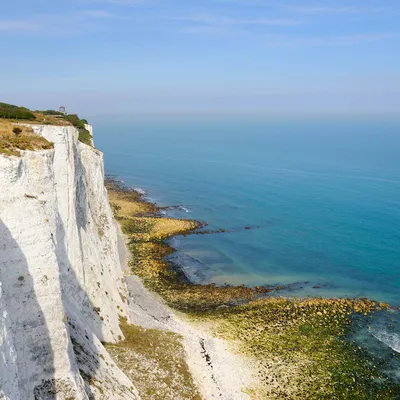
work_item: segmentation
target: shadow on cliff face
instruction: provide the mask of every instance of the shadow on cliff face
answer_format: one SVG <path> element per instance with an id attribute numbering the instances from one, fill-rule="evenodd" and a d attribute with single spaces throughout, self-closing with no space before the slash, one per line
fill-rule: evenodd
<path id="1" fill-rule="evenodd" d="M 75 273 L 74 268 L 69 259 L 67 250 L 65 245 L 67 240 L 64 226 L 59 215 L 57 217 L 57 229 L 55 237 L 53 237 L 60 277 L 61 299 L 63 308 L 65 311 L 65 321 L 66 327 L 71 343 L 75 362 L 85 388 L 85 392 L 89 399 L 95 399 L 90 386 L 91 376 L 84 369 L 86 365 L 90 368 L 91 374 L 95 375 L 98 366 L 100 362 L 96 352 L 93 352 L 92 359 L 88 363 L 89 355 L 85 356 L 86 352 L 90 353 L 87 349 L 91 347 L 87 344 L 93 342 L 92 334 L 86 324 L 85 317 L 81 312 L 92 307 L 91 303 L 87 294 L 81 286 Z"/>
<path id="2" fill-rule="evenodd" d="M 104 358 L 99 340 L 103 340 L 102 335 L 102 319 L 90 299 L 85 287 L 85 268 L 79 269 L 84 264 L 83 237 L 87 229 L 90 210 L 86 185 L 85 169 L 81 159 L 79 149 L 75 147 L 75 177 L 77 186 L 75 195 L 77 230 L 73 235 L 77 234 L 78 243 L 71 239 L 62 221 L 61 215 L 56 214 L 56 231 L 48 232 L 50 241 L 54 244 L 56 260 L 52 260 L 53 265 L 48 265 L 45 251 L 41 253 L 35 246 L 41 246 L 29 237 L 36 222 L 32 222 L 32 229 L 27 229 L 27 224 L 19 222 L 20 226 L 0 220 L 0 330 L 6 338 L 0 347 L 0 398 L 11 400 L 18 398 L 22 400 L 85 399 L 106 398 L 101 394 L 105 388 L 110 398 L 121 399 L 136 398 L 130 389 L 116 380 L 117 373 L 110 359 Z M 62 359 L 59 353 L 54 354 L 57 344 L 57 337 L 53 331 L 53 325 L 58 327 L 58 335 L 68 336 L 66 346 L 60 351 L 65 352 L 65 363 L 71 362 L 71 367 L 63 364 L 65 377 L 58 366 Z M 48 294 L 55 290 L 50 280 L 46 289 L 47 275 L 50 267 L 53 281 L 60 285 L 61 295 L 57 301 L 52 301 Z M 59 321 L 54 319 L 55 307 L 59 307 Z M 59 196 L 68 195 L 68 193 L 59 193 Z M 68 249 L 72 244 L 76 249 Z M 33 197 L 31 201 L 39 201 Z"/>
<path id="3" fill-rule="evenodd" d="M 7 226 L 0 219 L 0 326 L 3 333 L 3 342 L 0 348 L 0 398 L 11 400 L 18 398 L 22 400 L 53 400 L 57 398 L 83 398 L 94 399 L 95 395 L 92 391 L 92 386 L 96 384 L 95 376 L 100 364 L 100 360 L 94 336 L 81 311 L 85 308 L 88 312 L 93 307 L 85 291 L 81 287 L 67 256 L 65 245 L 65 233 L 62 223 L 58 224 L 57 241 L 52 237 L 56 250 L 57 262 L 60 273 L 61 296 L 62 304 L 51 304 L 46 297 L 47 291 L 57 290 L 53 287 L 45 288 L 45 284 L 48 278 L 45 273 L 41 274 L 40 265 L 35 265 L 31 259 L 29 268 L 27 260 L 18 242 L 13 237 Z M 77 376 L 78 382 L 72 381 L 72 377 L 55 377 L 54 353 L 50 336 L 55 333 L 49 331 L 45 316 L 50 314 L 57 306 L 67 310 L 64 322 L 70 337 L 72 349 L 75 359 L 70 359 L 72 365 L 76 362 L 82 381 Z M 43 290 L 37 291 L 39 284 Z M 79 302 L 73 305 L 78 296 Z M 66 348 L 64 357 L 68 357 Z M 72 295 L 72 302 L 68 299 Z"/>
<path id="4" fill-rule="evenodd" d="M 64 259 L 69 263 L 60 269 L 65 278 L 61 279 L 64 307 L 68 310 L 72 310 L 68 316 L 68 328 L 79 369 L 80 374 L 84 381 L 85 385 L 85 389 L 89 399 L 94 399 L 95 395 L 92 390 L 92 386 L 99 386 L 95 377 L 100 365 L 100 361 L 98 351 L 95 344 L 96 339 L 102 340 L 101 334 L 102 326 L 102 322 L 96 310 L 100 310 L 93 305 L 87 293 L 80 283 L 75 271 L 68 257 L 68 253 L 65 245 L 66 241 L 65 236 L 65 227 L 59 215 L 57 238 L 60 238 L 58 247 L 59 249 L 58 255 L 60 268 L 64 263 Z M 86 182 L 86 170 L 81 158 L 81 153 L 79 148 L 74 142 L 73 147 L 76 191 L 75 194 L 75 214 L 77 234 L 83 275 L 81 281 L 86 282 L 86 277 L 82 231 L 83 232 L 87 231 L 89 221 L 90 205 L 87 193 L 87 185 L 93 184 L 93 182 Z M 95 337 L 96 332 L 101 337 Z M 110 377 L 104 377 L 105 380 Z M 65 252 L 65 256 L 61 255 Z"/>
<path id="5" fill-rule="evenodd" d="M 69 259 L 67 250 L 65 246 L 66 238 L 64 226 L 60 217 L 58 217 L 57 230 L 56 256 L 60 270 L 60 281 L 63 306 L 66 311 L 66 327 L 72 344 L 72 348 L 80 375 L 83 380 L 85 391 L 89 400 L 95 399 L 95 395 L 92 390 L 92 386 L 96 381 L 95 377 L 100 365 L 100 358 L 95 343 L 96 338 L 92 331 L 91 322 L 93 322 L 93 315 L 91 311 L 94 307 L 89 298 L 88 294 L 81 286 L 75 272 L 74 268 Z"/>
<path id="6" fill-rule="evenodd" d="M 81 258 L 82 272 L 82 278 L 84 283 L 86 280 L 86 271 L 93 266 L 89 265 L 88 258 L 93 262 L 91 255 L 100 250 L 94 246 L 88 246 L 84 247 L 84 242 L 89 236 L 88 230 L 90 222 L 94 225 L 89 232 L 96 231 L 95 227 L 99 228 L 99 213 L 91 209 L 90 198 L 96 198 L 94 193 L 87 193 L 96 182 L 88 180 L 86 168 L 82 160 L 82 154 L 78 146 L 74 145 L 74 151 L 75 180 L 76 184 L 75 203 L 75 214 L 77 229 L 77 233 Z M 83 305 L 80 309 L 90 321 L 92 328 L 100 340 L 105 340 L 102 332 L 103 322 L 103 318 L 99 314 L 100 309 L 95 307 L 91 304 L 87 293 L 83 293 L 84 295 L 81 301 Z M 101 264 L 96 266 L 97 272 L 103 277 L 104 268 L 101 260 L 94 258 Z M 95 237 L 91 237 L 91 244 L 95 241 Z M 104 185 L 104 179 L 102 179 L 100 184 Z M 79 284 L 75 275 L 75 280 L 78 286 Z M 102 244 L 98 242 L 99 247 Z M 104 236 L 104 231 L 101 232 Z M 104 293 L 107 297 L 107 292 Z"/>
<path id="7" fill-rule="evenodd" d="M 90 207 L 90 203 L 88 199 L 87 186 L 93 184 L 93 182 L 86 182 L 86 169 L 82 161 L 81 156 L 80 149 L 74 144 L 73 154 L 75 155 L 74 159 L 75 175 L 76 188 L 75 199 L 75 216 L 77 228 L 77 233 L 79 245 L 83 277 L 82 278 L 85 283 L 86 279 L 86 273 L 85 269 L 87 262 L 85 264 L 85 252 L 83 244 L 83 232 L 87 232 L 89 224 L 89 216 L 91 212 Z M 95 319 L 93 313 L 96 309 L 90 300 L 86 292 L 81 287 L 73 269 L 70 270 L 73 276 L 73 283 L 77 288 L 80 294 L 79 300 L 81 304 L 79 308 L 91 322 L 92 327 L 99 336 L 99 339 L 102 340 L 101 334 L 102 328 L 102 323 L 99 316 Z M 62 231 L 61 236 L 65 235 L 65 228 L 61 221 L 60 226 Z M 96 251 L 96 249 L 86 249 L 86 251 Z"/>
<path id="8" fill-rule="evenodd" d="M 134 398 L 129 388 L 115 381 L 111 363 L 107 363 L 107 368 L 100 368 L 100 364 L 105 362 L 99 350 L 100 340 L 103 340 L 102 333 L 102 318 L 99 314 L 100 308 L 96 308 L 90 299 L 85 287 L 86 275 L 87 262 L 85 263 L 85 250 L 83 245 L 84 237 L 87 232 L 89 225 L 90 205 L 86 187 L 94 182 L 86 182 L 86 169 L 82 162 L 79 148 L 74 144 L 74 158 L 76 191 L 74 200 L 75 204 L 76 230 L 78 243 L 68 243 L 67 229 L 60 215 L 57 215 L 57 231 L 55 237 L 56 254 L 60 273 L 60 281 L 63 305 L 66 315 L 66 323 L 77 365 L 85 387 L 85 391 L 89 400 L 98 398 L 99 394 L 106 388 L 114 393 L 115 399 L 122 398 Z M 74 253 L 73 249 L 69 252 L 67 247 L 72 244 L 79 247 L 79 261 L 76 259 L 78 265 L 73 265 L 75 260 L 71 258 Z M 77 276 L 77 272 L 82 274 L 81 278 Z M 96 251 L 95 247 L 88 251 Z"/>
<path id="9" fill-rule="evenodd" d="M 56 384 L 54 376 L 53 352 L 49 332 L 41 305 L 35 290 L 35 281 L 44 278 L 40 276 L 31 277 L 26 258 L 19 245 L 5 224 L 0 219 L 0 279 L 2 292 L 0 302 L 0 322 L 8 339 L 1 344 L 0 355 L 3 359 L 0 368 L 0 397 L 12 400 L 17 398 L 26 399 L 53 399 L 56 392 Z"/>
<path id="10" fill-rule="evenodd" d="M 77 146 L 73 144 L 74 163 L 76 191 L 74 201 L 75 205 L 76 231 L 78 242 L 68 242 L 68 236 L 61 216 L 57 213 L 57 230 L 53 239 L 56 250 L 57 263 L 59 268 L 62 303 L 66 314 L 66 327 L 71 340 L 73 353 L 88 399 L 96 399 L 91 386 L 97 386 L 95 377 L 101 363 L 95 343 L 96 338 L 92 328 L 96 327 L 101 333 L 101 322 L 99 318 L 95 318 L 95 309 L 85 289 L 80 282 L 85 282 L 85 268 L 78 272 L 82 274 L 81 279 L 76 274 L 77 269 L 84 265 L 82 238 L 81 231 L 87 229 L 89 205 L 86 190 L 85 169 L 80 156 L 80 152 Z M 71 259 L 72 255 L 80 253 L 78 259 Z M 78 245 L 80 249 L 67 249 L 71 246 Z M 61 195 L 68 197 L 68 192 Z M 71 188 L 67 187 L 67 191 Z"/>
<path id="11" fill-rule="evenodd" d="M 75 156 L 74 159 L 75 174 L 76 188 L 76 204 L 75 211 L 79 237 L 80 241 L 81 251 L 82 255 L 83 253 L 80 234 L 81 229 L 86 229 L 88 222 L 88 208 L 90 211 L 90 205 L 88 201 L 88 197 L 86 192 L 86 188 L 85 173 L 86 170 L 82 162 L 79 148 L 74 144 L 74 148 L 73 152 Z"/>

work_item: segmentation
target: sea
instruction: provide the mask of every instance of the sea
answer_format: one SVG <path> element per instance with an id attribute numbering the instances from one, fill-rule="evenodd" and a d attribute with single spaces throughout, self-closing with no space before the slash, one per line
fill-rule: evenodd
<path id="1" fill-rule="evenodd" d="M 363 297 L 389 303 L 393 308 L 390 313 L 369 323 L 368 330 L 362 334 L 387 345 L 390 349 L 400 352 L 400 170 L 400 118 L 391 117 L 351 116 L 320 117 L 212 115 L 182 116 L 163 116 L 149 115 L 93 119 L 96 146 L 104 152 L 106 172 L 130 186 L 144 191 L 149 199 L 163 206 L 181 206 L 168 211 L 171 216 L 206 221 L 210 230 L 225 229 L 223 233 L 172 238 L 171 243 L 178 250 L 171 260 L 179 265 L 194 282 L 239 285 L 283 285 L 280 296 Z"/>

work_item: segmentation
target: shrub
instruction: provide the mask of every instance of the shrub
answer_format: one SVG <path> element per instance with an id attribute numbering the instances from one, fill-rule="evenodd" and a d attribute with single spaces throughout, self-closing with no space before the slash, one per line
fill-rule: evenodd
<path id="1" fill-rule="evenodd" d="M 43 113 L 45 115 L 54 115 L 65 116 L 65 114 L 61 112 L 53 110 L 47 110 L 43 111 L 37 111 Z"/>
<path id="2" fill-rule="evenodd" d="M 85 129 L 85 126 L 86 120 L 82 120 L 75 114 L 71 114 L 67 116 L 66 115 L 66 120 L 68 121 L 74 126 L 79 129 Z"/>
<path id="3" fill-rule="evenodd" d="M 0 103 L 0 118 L 15 119 L 31 120 L 35 120 L 37 118 L 36 117 L 29 109 L 5 103 Z"/>
<path id="4" fill-rule="evenodd" d="M 88 145 L 92 146 L 92 137 L 90 133 L 86 128 L 87 120 L 85 119 L 80 119 L 77 114 L 65 114 L 59 111 L 53 110 L 35 111 L 37 115 L 28 109 L 14 105 L 0 102 L 0 118 L 30 120 L 38 120 L 38 122 L 48 125 L 52 124 L 59 125 L 65 125 L 64 121 L 69 123 L 79 130 L 79 140 Z M 16 155 L 19 153 L 13 149 L 5 149 L 1 152 L 11 155 Z M 17 127 L 11 130 L 18 138 L 24 131 Z M 12 146 L 18 148 L 23 149 L 22 147 Z"/>
<path id="5" fill-rule="evenodd" d="M 79 141 L 88 145 L 92 146 L 92 137 L 89 132 L 89 131 L 84 128 L 82 129 L 78 129 L 79 131 L 79 138 L 78 136 Z"/>

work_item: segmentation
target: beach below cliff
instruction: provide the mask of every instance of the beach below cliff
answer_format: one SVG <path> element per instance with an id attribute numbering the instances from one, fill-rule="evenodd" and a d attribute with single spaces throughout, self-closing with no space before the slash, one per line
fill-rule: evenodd
<path id="1" fill-rule="evenodd" d="M 398 383 L 383 371 L 382 364 L 354 342 L 348 339 L 352 328 L 354 315 L 364 319 L 389 307 L 385 304 L 365 299 L 288 298 L 270 295 L 279 293 L 280 287 L 261 287 L 202 285 L 190 282 L 180 269 L 166 261 L 166 257 L 175 251 L 166 240 L 171 236 L 196 233 L 202 224 L 197 221 L 168 218 L 157 205 L 145 200 L 142 194 L 114 182 L 107 182 L 110 203 L 120 227 L 120 255 L 126 269 L 126 281 L 129 292 L 129 322 L 147 332 L 168 333 L 176 336 L 187 373 L 191 375 L 193 386 L 199 389 L 198 398 L 245 399 L 278 399 L 288 398 L 311 399 L 333 398 L 348 399 L 355 394 L 362 399 L 394 399 L 399 390 Z M 164 394 L 144 398 L 195 399 L 193 395 L 164 388 Z M 125 367 L 114 360 L 129 377 L 128 369 L 133 370 L 134 364 Z M 181 373 L 173 370 L 172 375 Z"/>
<path id="2" fill-rule="evenodd" d="M 230 400 L 236 399 L 245 400 L 250 398 L 245 392 L 246 387 L 249 387 L 254 380 L 255 371 L 249 368 L 249 363 L 242 357 L 234 353 L 230 345 L 227 341 L 213 337 L 210 327 L 205 324 L 191 322 L 182 314 L 171 309 L 158 294 L 150 291 L 145 287 L 139 277 L 130 275 L 130 271 L 128 266 L 131 254 L 127 247 L 128 239 L 116 222 L 119 231 L 118 245 L 121 261 L 127 274 L 125 279 L 129 294 L 128 309 L 130 323 L 145 329 L 152 329 L 175 333 L 180 336 L 185 352 L 185 358 L 192 376 L 201 394 L 204 399 L 216 398 Z"/>

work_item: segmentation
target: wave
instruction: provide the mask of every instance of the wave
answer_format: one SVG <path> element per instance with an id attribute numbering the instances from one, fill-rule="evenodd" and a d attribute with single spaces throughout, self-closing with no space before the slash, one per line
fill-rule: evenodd
<path id="1" fill-rule="evenodd" d="M 172 206 L 165 207 L 170 210 L 176 210 L 188 213 L 193 212 L 191 211 L 187 208 L 183 206 L 179 205 L 174 205 Z"/>
<path id="2" fill-rule="evenodd" d="M 138 187 L 139 188 L 134 188 L 134 190 L 142 195 L 146 195 L 147 191 L 143 189 Z"/>
<path id="3" fill-rule="evenodd" d="M 399 335 L 395 333 L 390 333 L 384 330 L 376 332 L 371 332 L 374 337 L 378 340 L 391 348 L 398 353 L 400 353 L 400 335 Z"/>

